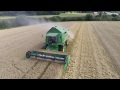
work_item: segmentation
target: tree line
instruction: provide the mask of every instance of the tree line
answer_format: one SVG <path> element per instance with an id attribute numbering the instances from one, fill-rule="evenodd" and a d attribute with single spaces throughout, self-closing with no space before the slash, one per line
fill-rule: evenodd
<path id="1" fill-rule="evenodd" d="M 96 16 L 95 16 L 91 14 L 87 14 L 86 16 L 78 17 L 65 17 L 55 16 L 48 18 L 47 17 L 41 18 L 37 18 L 29 17 L 22 15 L 23 16 L 18 16 L 14 19 L 1 20 L 0 23 L 0 29 L 3 29 L 15 27 L 24 26 L 35 24 L 47 22 L 51 21 L 49 22 L 53 21 L 54 22 L 58 22 L 73 21 L 120 21 L 120 17 L 118 16 L 110 16 L 106 15 L 98 16 L 100 15 Z"/>
<path id="2" fill-rule="evenodd" d="M 59 15 L 60 13 L 73 12 L 82 13 L 86 13 L 95 12 L 93 11 L 0 11 L 0 16 L 14 16 L 22 14 L 29 15 Z"/>
<path id="3" fill-rule="evenodd" d="M 4 11 L 0 11 L 0 16 L 14 16 L 22 14 L 29 15 L 59 15 L 57 14 L 68 12 L 68 11 Z M 77 12 L 82 12 L 80 11 L 74 11 Z M 73 11 L 69 11 L 70 12 L 71 12 Z"/>

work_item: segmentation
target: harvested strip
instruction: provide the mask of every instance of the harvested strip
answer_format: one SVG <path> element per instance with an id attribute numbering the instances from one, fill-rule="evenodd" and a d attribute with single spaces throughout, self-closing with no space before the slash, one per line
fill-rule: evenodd
<path id="1" fill-rule="evenodd" d="M 63 68 L 63 64 L 59 63 L 51 63 L 49 67 L 48 67 L 46 71 L 41 78 L 42 79 L 60 79 L 60 78 L 62 74 Z"/>
<path id="2" fill-rule="evenodd" d="M 62 75 L 63 71 L 64 64 L 58 63 L 57 62 L 55 63 L 51 63 L 50 66 L 48 68 L 45 73 L 43 74 L 43 76 L 41 77 L 41 79 L 47 79 L 50 78 L 50 79 L 60 79 Z M 76 23 L 70 27 L 70 30 L 74 30 L 75 31 L 76 29 L 74 28 L 79 27 L 79 24 Z M 73 28 L 73 27 L 75 27 Z"/>
<path id="3" fill-rule="evenodd" d="M 33 78 L 34 77 L 34 78 L 41 78 L 43 74 L 44 74 L 47 68 L 48 68 L 49 66 L 48 66 L 49 65 L 49 62 L 46 61 L 44 61 L 45 60 L 41 61 L 42 59 L 40 59 L 40 61 L 39 61 L 40 63 L 37 64 L 33 69 L 29 69 L 29 71 L 27 73 L 23 78 Z M 70 25 L 67 25 L 67 24 L 65 25 L 65 24 L 63 26 L 67 27 L 73 24 L 71 22 Z M 32 60 L 34 61 L 33 59 L 30 60 L 31 62 Z M 37 51 L 39 51 L 39 49 L 38 50 L 36 49 Z M 39 70 L 38 72 L 37 70 Z M 52 73 L 54 73 L 53 71 Z M 19 65 L 16 65 L 19 66 Z M 21 67 L 18 67 L 21 68 Z M 62 25 L 62 24 L 61 24 Z M 40 42 L 41 43 L 41 42 Z M 42 45 L 41 46 L 42 46 Z M 36 60 L 35 61 L 36 61 Z M 57 65 L 58 66 L 58 65 Z M 39 69 L 40 69 L 40 70 Z M 54 70 L 54 69 L 53 69 Z"/>
<path id="4" fill-rule="evenodd" d="M 26 75 L 31 71 L 38 65 L 38 66 L 42 66 L 42 64 L 44 64 L 43 67 L 46 66 L 47 62 L 39 64 L 38 62 L 39 61 L 34 59 L 24 60 L 26 52 L 30 50 L 39 50 L 43 45 L 44 41 L 44 37 L 41 39 L 42 34 L 45 34 L 47 30 L 50 30 L 48 29 L 52 27 L 51 26 L 57 25 L 61 25 L 63 23 L 55 23 L 50 26 L 50 22 L 49 24 L 45 24 L 37 25 L 28 26 L 17 28 L 10 29 L 6 30 L 2 30 L 0 33 L 0 43 L 1 41 L 0 48 L 0 66 L 1 66 L 0 71 L 0 78 L 20 78 L 24 77 L 27 78 L 27 76 Z M 66 23 L 65 22 L 63 26 L 67 27 L 72 25 L 73 24 L 72 22 L 68 24 Z M 43 71 L 46 68 L 42 68 Z"/>
<path id="5" fill-rule="evenodd" d="M 44 72 L 45 67 L 46 68 L 49 63 L 44 61 L 39 61 L 35 67 L 33 67 L 33 69 L 28 72 L 24 77 L 24 79 L 38 79 L 39 77 L 40 74 L 41 76 Z"/>

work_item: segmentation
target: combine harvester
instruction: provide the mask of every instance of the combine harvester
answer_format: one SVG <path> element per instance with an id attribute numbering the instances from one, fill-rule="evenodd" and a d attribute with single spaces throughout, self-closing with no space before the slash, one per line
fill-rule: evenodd
<path id="1" fill-rule="evenodd" d="M 52 27 L 46 34 L 46 40 L 44 48 L 43 48 L 39 51 L 29 51 L 26 53 L 26 57 L 27 59 L 31 57 L 32 56 L 36 57 L 37 59 L 37 57 L 47 59 L 62 61 L 64 62 L 64 70 L 66 70 L 68 64 L 70 59 L 70 54 L 69 56 L 66 52 L 66 49 L 68 45 L 68 36 L 69 38 L 67 31 L 68 30 L 66 30 L 61 27 L 55 26 L 56 27 Z"/>

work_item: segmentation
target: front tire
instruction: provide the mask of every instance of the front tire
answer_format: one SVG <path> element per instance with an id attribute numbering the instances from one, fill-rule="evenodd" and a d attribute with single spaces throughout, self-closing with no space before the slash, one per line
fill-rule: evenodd
<path id="1" fill-rule="evenodd" d="M 48 45 L 44 45 L 42 48 L 42 49 L 46 49 Z"/>
<path id="2" fill-rule="evenodd" d="M 68 46 L 68 41 L 65 42 L 66 46 Z"/>
<path id="3" fill-rule="evenodd" d="M 29 51 L 26 53 L 26 57 L 29 58 L 31 57 L 31 52 Z"/>
<path id="4" fill-rule="evenodd" d="M 62 53 L 64 49 L 62 45 L 59 45 L 59 51 L 62 51 Z"/>

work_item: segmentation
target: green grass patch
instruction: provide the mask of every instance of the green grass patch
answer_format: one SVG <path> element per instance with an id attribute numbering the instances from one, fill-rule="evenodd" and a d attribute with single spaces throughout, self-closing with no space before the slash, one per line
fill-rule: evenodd
<path id="1" fill-rule="evenodd" d="M 0 16 L 0 20 L 9 19 L 15 19 L 17 17 L 13 16 Z"/>

